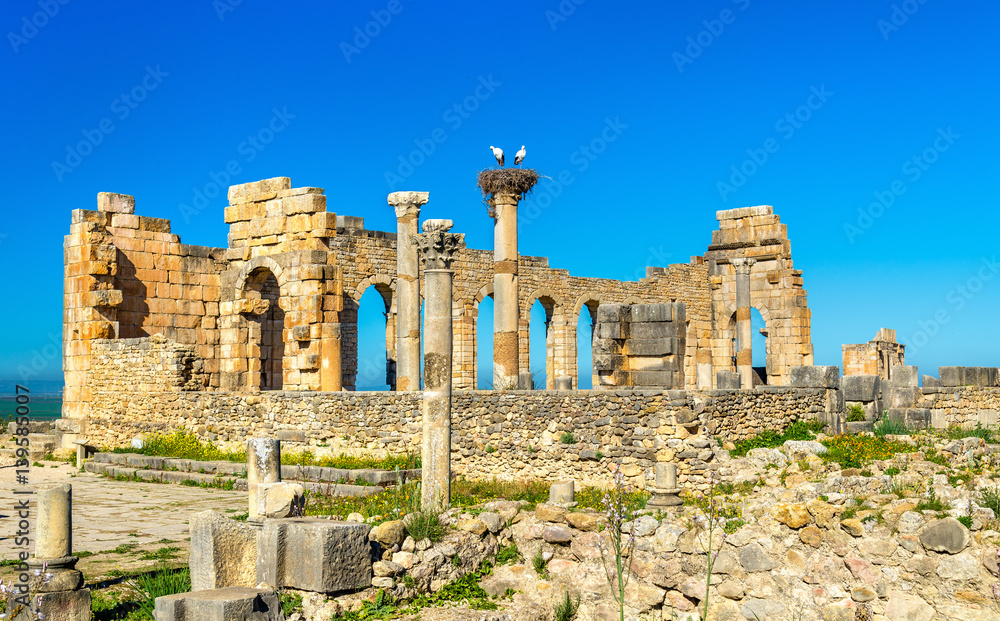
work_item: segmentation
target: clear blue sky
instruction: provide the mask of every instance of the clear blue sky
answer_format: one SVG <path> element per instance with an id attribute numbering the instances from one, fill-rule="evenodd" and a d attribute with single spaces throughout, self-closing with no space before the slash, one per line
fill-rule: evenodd
<path id="1" fill-rule="evenodd" d="M 938 365 L 1000 365 L 997 193 L 999 7 L 991 3 L 928 1 L 807 3 L 720 0 L 694 3 L 520 2 L 456 4 L 414 0 L 283 4 L 231 0 L 161 3 L 10 0 L 0 6 L 5 149 L 0 156 L 6 194 L 0 251 L 6 271 L 0 378 L 17 378 L 17 366 L 36 363 L 39 379 L 58 379 L 61 322 L 62 246 L 72 208 L 94 208 L 99 190 L 134 194 L 139 214 L 168 218 L 186 243 L 225 246 L 224 195 L 201 199 L 200 193 L 230 166 L 233 184 L 288 175 L 296 186 L 324 186 L 331 211 L 365 217 L 368 229 L 394 230 L 394 217 L 384 198 L 393 188 L 431 191 L 423 216 L 452 218 L 471 246 L 491 248 L 493 230 L 474 184 L 476 171 L 493 163 L 487 146 L 502 146 L 510 155 L 526 143 L 529 165 L 556 179 L 563 170 L 570 182 L 543 187 L 521 207 L 520 250 L 582 275 L 635 279 L 647 266 L 681 262 L 706 251 L 718 209 L 771 203 L 789 228 L 796 266 L 805 272 L 817 364 L 840 364 L 842 343 L 867 342 L 881 326 L 895 328 L 908 347 L 907 361 L 934 375 Z M 364 354 L 379 363 L 378 340 Z M 870 206 L 879 194 L 888 207 Z M 420 145 L 431 153 L 410 157 Z M 417 165 L 400 169 L 400 157 Z"/>

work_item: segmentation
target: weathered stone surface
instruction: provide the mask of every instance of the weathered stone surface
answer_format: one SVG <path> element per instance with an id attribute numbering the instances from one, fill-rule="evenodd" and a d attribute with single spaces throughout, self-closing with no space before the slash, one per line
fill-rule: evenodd
<path id="1" fill-rule="evenodd" d="M 540 504 L 536 506 L 535 516 L 538 520 L 546 522 L 553 522 L 557 523 L 564 522 L 567 511 L 565 508 L 556 506 L 549 504 Z"/>
<path id="2" fill-rule="evenodd" d="M 841 520 L 840 524 L 844 531 L 854 537 L 860 537 L 864 532 L 864 526 L 860 519 L 854 518 Z"/>
<path id="3" fill-rule="evenodd" d="M 563 544 L 568 544 L 572 541 L 573 537 L 572 531 L 566 527 L 559 525 L 549 525 L 544 528 L 542 535 L 543 539 L 548 543 Z"/>
<path id="4" fill-rule="evenodd" d="M 401 520 L 389 520 L 375 527 L 372 531 L 371 537 L 385 548 L 391 548 L 397 545 L 401 545 L 405 537 L 405 523 Z"/>
<path id="5" fill-rule="evenodd" d="M 760 544 L 753 542 L 741 548 L 739 554 L 740 563 L 746 572 L 755 572 L 768 571 L 778 566 L 778 562 L 764 550 Z"/>
<path id="6" fill-rule="evenodd" d="M 154 616 L 157 621 L 283 621 L 281 605 L 276 592 L 270 590 L 242 587 L 228 587 L 201 591 L 164 596 L 156 599 Z"/>
<path id="7" fill-rule="evenodd" d="M 810 499 L 806 504 L 806 508 L 812 516 L 817 526 L 828 529 L 839 527 L 838 515 L 843 511 L 843 506 L 834 505 L 818 499 Z"/>
<path id="8" fill-rule="evenodd" d="M 962 551 L 969 544 L 970 536 L 968 529 L 954 518 L 944 518 L 928 524 L 919 534 L 921 544 L 927 549 L 939 552 L 946 552 L 950 554 L 956 554 Z"/>
<path id="9" fill-rule="evenodd" d="M 747 459 L 754 468 L 762 469 L 769 464 L 773 464 L 779 467 L 783 467 L 788 464 L 788 460 L 784 453 L 777 449 L 763 448 L 756 448 L 747 452 Z"/>
<path id="10" fill-rule="evenodd" d="M 396 576 L 404 571 L 404 567 L 401 565 L 391 561 L 377 561 L 372 566 L 373 574 L 378 577 Z"/>
<path id="11" fill-rule="evenodd" d="M 940 557 L 937 571 L 937 575 L 941 578 L 947 580 L 956 580 L 960 581 L 973 580 L 979 576 L 981 569 L 980 561 L 970 552 Z"/>
<path id="12" fill-rule="evenodd" d="M 461 530 L 481 536 L 490 531 L 486 523 L 477 518 L 474 518 L 463 521 L 459 526 Z"/>
<path id="13" fill-rule="evenodd" d="M 305 518 L 290 518 L 279 520 L 267 520 L 264 524 L 257 563 L 257 581 L 283 588 L 288 587 L 318 592 L 329 592 L 367 587 L 371 584 L 372 572 L 370 547 L 368 542 L 369 526 L 364 524 Z"/>
<path id="14" fill-rule="evenodd" d="M 392 554 L 391 560 L 405 569 L 411 569 L 417 561 L 416 557 L 412 552 L 406 551 L 400 551 Z"/>
<path id="15" fill-rule="evenodd" d="M 50 592 L 34 594 L 29 598 L 30 609 L 45 616 L 45 621 L 91 621 L 91 593 L 89 589 L 79 589 L 81 590 Z M 20 619 L 29 618 L 25 615 L 16 618 Z"/>
<path id="16" fill-rule="evenodd" d="M 815 526 L 807 526 L 800 531 L 799 534 L 800 540 L 804 543 L 814 548 L 819 548 L 823 540 L 823 534 L 821 530 Z"/>
<path id="17" fill-rule="evenodd" d="M 817 441 L 788 440 L 783 444 L 782 449 L 788 456 L 791 460 L 796 461 L 805 459 L 810 455 L 820 455 L 825 454 L 828 450 L 824 445 Z"/>
<path id="18" fill-rule="evenodd" d="M 192 592 L 230 587 L 251 587 L 257 584 L 258 530 L 244 523 L 234 521 L 214 511 L 206 511 L 191 515 L 189 525 L 191 542 L 189 562 L 191 575 Z"/>
<path id="19" fill-rule="evenodd" d="M 497 534 L 506 526 L 506 521 L 498 513 L 488 512 L 482 512 L 478 517 L 488 528 L 490 533 Z"/>
<path id="20" fill-rule="evenodd" d="M 583 531 L 595 531 L 604 520 L 597 514 L 582 512 L 572 512 L 565 515 L 566 522 L 575 529 Z"/>
<path id="21" fill-rule="evenodd" d="M 810 523 L 811 519 L 811 515 L 804 503 L 780 503 L 771 508 L 771 517 L 793 529 L 798 529 Z"/>
<path id="22" fill-rule="evenodd" d="M 258 484 L 258 492 L 259 504 L 263 510 L 260 515 L 266 518 L 284 518 L 302 515 L 304 508 L 304 489 L 301 484 L 285 482 L 275 482 Z"/>
<path id="23" fill-rule="evenodd" d="M 891 593 L 885 609 L 885 616 L 888 621 L 931 621 L 935 616 L 934 608 L 919 596 L 894 590 Z"/>

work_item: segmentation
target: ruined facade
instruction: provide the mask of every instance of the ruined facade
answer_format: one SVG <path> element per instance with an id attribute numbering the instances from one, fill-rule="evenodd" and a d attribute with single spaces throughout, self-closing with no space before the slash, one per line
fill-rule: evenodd
<path id="1" fill-rule="evenodd" d="M 353 390 L 357 380 L 357 317 L 361 296 L 373 286 L 385 301 L 388 384 L 395 386 L 398 239 L 395 233 L 364 230 L 362 219 L 329 212 L 322 188 L 292 188 L 289 178 L 275 178 L 231 187 L 224 216 L 230 226 L 227 248 L 211 248 L 182 244 L 167 220 L 136 215 L 133 197 L 99 193 L 97 210 L 73 210 L 70 232 L 65 241 L 64 419 L 80 422 L 66 431 L 81 432 L 101 376 L 93 366 L 91 346 L 96 339 L 141 339 L 160 335 L 177 346 L 166 380 L 176 391 L 254 392 L 260 390 L 323 391 Z M 528 369 L 530 310 L 537 299 L 546 310 L 546 388 L 577 388 L 577 320 L 584 305 L 596 325 L 598 304 L 683 303 L 685 310 L 681 376 L 686 389 L 714 389 L 715 370 L 736 369 L 736 277 L 733 260 L 754 259 L 749 270 L 750 304 L 760 312 L 767 326 L 767 384 L 787 385 L 791 366 L 812 364 L 809 315 L 801 271 L 793 268 L 786 227 L 768 206 L 721 211 L 707 252 L 685 264 L 647 268 L 647 277 L 635 282 L 574 276 L 539 257 L 518 255 L 519 323 L 517 347 L 521 369 Z M 480 301 L 494 293 L 494 251 L 461 247 L 453 260 L 454 389 L 467 390 L 477 386 L 476 322 Z M 401 211 L 416 220 L 420 204 Z M 423 294 L 423 270 L 414 289 Z M 406 388 L 414 391 L 411 369 Z"/>
<path id="2" fill-rule="evenodd" d="M 895 330 L 881 328 L 871 341 L 861 344 L 842 344 L 843 358 L 843 375 L 868 375 L 877 376 L 883 379 L 889 379 L 892 367 L 905 365 L 904 353 L 905 345 L 897 343 Z"/>

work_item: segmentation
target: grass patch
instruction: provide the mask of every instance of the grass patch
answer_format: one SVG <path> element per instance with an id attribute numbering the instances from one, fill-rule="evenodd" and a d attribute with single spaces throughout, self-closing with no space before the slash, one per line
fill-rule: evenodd
<path id="1" fill-rule="evenodd" d="M 548 579 L 547 565 L 548 561 L 544 557 L 542 546 L 539 546 L 531 559 L 533 568 L 538 575 L 544 579 Z"/>
<path id="2" fill-rule="evenodd" d="M 285 619 L 295 611 L 301 609 L 303 598 L 301 594 L 296 593 L 280 592 L 279 597 Z"/>
<path id="3" fill-rule="evenodd" d="M 580 598 L 579 594 L 574 601 L 567 590 L 563 592 L 563 597 L 555 603 L 553 614 L 554 621 L 570 621 L 575 618 L 580 604 Z"/>
<path id="4" fill-rule="evenodd" d="M 165 568 L 149 573 L 138 575 L 124 581 L 134 591 L 136 608 L 130 613 L 127 619 L 153 619 L 153 612 L 156 598 L 167 595 L 191 591 L 190 569 L 186 567 L 179 568 Z"/>
<path id="5" fill-rule="evenodd" d="M 914 449 L 905 443 L 886 440 L 881 437 L 875 437 L 864 435 L 838 435 L 822 441 L 829 451 L 821 456 L 825 461 L 839 463 L 842 468 L 862 468 L 873 460 L 886 460 L 897 454 L 910 452 Z"/>
<path id="6" fill-rule="evenodd" d="M 846 422 L 862 422 L 866 420 L 865 413 L 863 406 L 855 404 L 847 408 L 847 413 Z"/>
<path id="7" fill-rule="evenodd" d="M 947 510 L 948 506 L 936 497 L 936 493 L 932 487 L 928 493 L 927 497 L 919 501 L 915 510 L 919 512 L 926 510 L 941 512 Z"/>
<path id="8" fill-rule="evenodd" d="M 994 516 L 1000 518 L 1000 487 L 995 486 L 990 488 L 985 488 L 979 493 L 978 503 L 980 506 L 992 509 L 994 513 Z"/>
<path id="9" fill-rule="evenodd" d="M 140 557 L 141 560 L 162 560 L 160 561 L 176 558 L 176 553 L 180 551 L 180 548 L 171 546 L 162 547 L 154 552 L 147 552 Z"/>
<path id="10" fill-rule="evenodd" d="M 441 522 L 439 517 L 436 513 L 430 512 L 416 512 L 408 515 L 405 521 L 405 530 L 414 540 L 419 541 L 425 539 L 435 542 L 439 541 L 443 537 L 444 531 L 444 526 Z"/>
<path id="11" fill-rule="evenodd" d="M 154 434 L 144 437 L 144 448 L 138 449 L 129 447 L 112 449 L 116 453 L 134 453 L 155 456 L 203 461 L 226 461 L 240 463 L 246 463 L 246 451 L 224 451 L 209 442 L 202 442 L 192 433 L 183 430 L 179 430 L 169 434 Z M 316 466 L 343 469 L 411 469 L 420 468 L 420 454 L 391 455 L 383 458 L 350 456 L 346 455 L 317 457 L 310 451 L 282 453 L 281 460 L 282 465 Z"/>
<path id="12" fill-rule="evenodd" d="M 780 433 L 771 430 L 767 430 L 750 439 L 734 442 L 735 448 L 729 452 L 732 457 L 744 457 L 749 450 L 756 448 L 772 448 L 783 445 L 787 440 L 810 440 L 826 426 L 820 420 L 813 419 L 806 421 L 797 421 Z"/>
<path id="13" fill-rule="evenodd" d="M 499 549 L 495 557 L 495 561 L 497 565 L 503 565 L 515 563 L 521 556 L 521 555 L 516 543 L 512 542 L 507 546 Z"/>
<path id="14" fill-rule="evenodd" d="M 887 412 L 883 412 L 882 418 L 873 425 L 873 431 L 876 437 L 882 438 L 887 435 L 908 435 L 910 431 L 901 417 L 889 417 Z"/>
<path id="15" fill-rule="evenodd" d="M 413 607 L 420 608 L 432 605 L 439 605 L 445 602 L 468 602 L 469 607 L 476 610 L 495 610 L 499 607 L 491 599 L 489 595 L 479 584 L 482 578 L 492 573 L 492 565 L 485 560 L 479 569 L 449 583 L 436 593 L 418 595 L 413 601 Z"/>
<path id="16" fill-rule="evenodd" d="M 975 428 L 964 428 L 956 426 L 949 427 L 945 432 L 945 437 L 952 439 L 961 439 L 969 437 L 975 437 L 983 439 L 987 444 L 996 443 L 1000 440 L 994 432 L 987 428 L 983 427 L 981 423 L 977 423 Z"/>
<path id="17" fill-rule="evenodd" d="M 575 444 L 576 440 L 572 432 L 566 431 L 561 434 L 560 439 L 561 443 L 566 444 Z"/>

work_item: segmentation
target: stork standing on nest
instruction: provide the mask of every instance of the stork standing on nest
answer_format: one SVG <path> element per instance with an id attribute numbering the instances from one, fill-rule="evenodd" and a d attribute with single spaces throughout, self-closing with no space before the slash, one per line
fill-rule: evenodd
<path id="1" fill-rule="evenodd" d="M 500 148 L 496 148 L 491 145 L 490 148 L 499 166 L 503 168 L 504 162 L 504 153 Z"/>
<path id="2" fill-rule="evenodd" d="M 525 146 L 523 144 L 521 148 L 515 155 L 515 163 L 518 167 L 522 163 L 526 154 Z"/>

